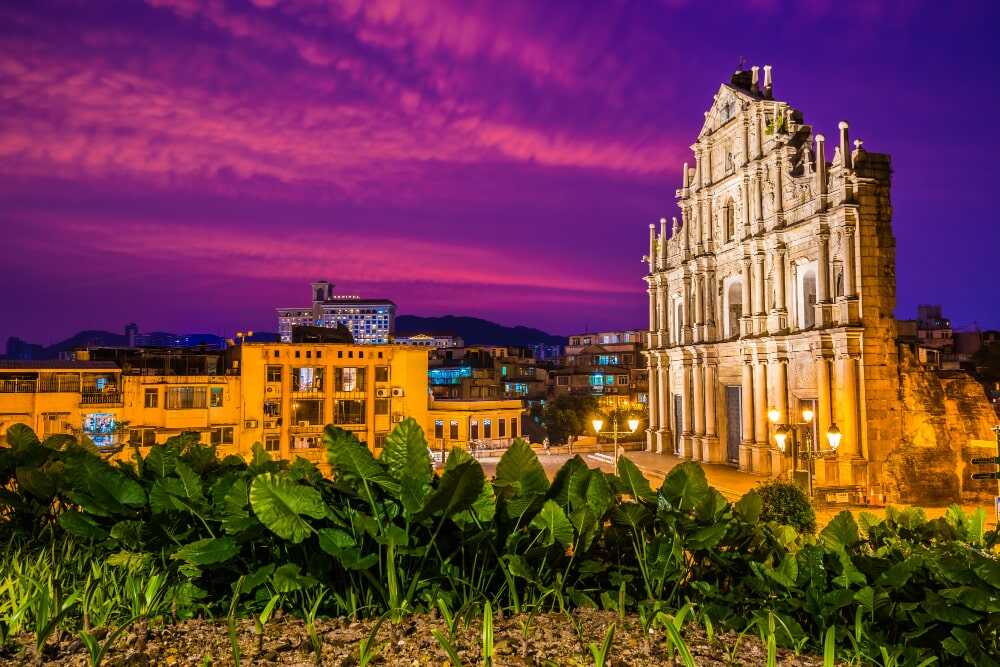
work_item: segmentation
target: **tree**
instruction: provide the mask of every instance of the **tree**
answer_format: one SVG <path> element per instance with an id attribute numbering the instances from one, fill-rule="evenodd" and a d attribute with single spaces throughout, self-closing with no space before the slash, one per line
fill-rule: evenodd
<path id="1" fill-rule="evenodd" d="M 598 402 L 594 396 L 587 394 L 561 394 L 546 404 L 542 412 L 542 422 L 546 429 L 551 444 L 565 444 L 569 437 L 582 434 L 588 430 L 590 420 L 598 411 Z"/>

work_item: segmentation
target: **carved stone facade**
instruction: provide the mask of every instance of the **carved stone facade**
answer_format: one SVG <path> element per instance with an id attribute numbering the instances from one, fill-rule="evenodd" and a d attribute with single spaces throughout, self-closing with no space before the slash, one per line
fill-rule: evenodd
<path id="1" fill-rule="evenodd" d="M 878 477 L 892 445 L 879 428 L 897 429 L 899 403 L 895 321 L 895 243 L 891 228 L 890 157 L 863 149 L 859 140 L 849 144 L 847 123 L 841 123 L 830 163 L 824 138 L 803 122 L 802 112 L 773 97 L 770 67 L 765 67 L 762 83 L 755 68 L 737 73 L 719 89 L 693 146 L 694 166 L 683 166 L 681 187 L 675 192 L 682 220 L 650 227 L 647 283 L 649 298 L 649 449 L 706 462 L 731 463 L 748 472 L 776 476 L 791 470 L 792 457 L 776 448 L 768 410 L 778 409 L 781 423 L 794 421 L 806 405 L 815 411 L 814 433 L 820 450 L 829 449 L 824 434 L 835 423 L 843 436 L 835 456 L 816 461 L 816 487 L 853 487 L 864 495 L 883 493 Z"/>

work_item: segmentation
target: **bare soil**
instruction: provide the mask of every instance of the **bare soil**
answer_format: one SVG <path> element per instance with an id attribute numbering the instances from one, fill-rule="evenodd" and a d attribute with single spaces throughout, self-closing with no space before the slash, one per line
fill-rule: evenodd
<path id="1" fill-rule="evenodd" d="M 627 615 L 623 620 L 611 612 L 584 610 L 573 613 L 573 622 L 565 615 L 552 613 L 495 618 L 495 666 L 582 666 L 595 664 L 586 645 L 592 642 L 600 646 L 610 624 L 617 625 L 607 664 L 616 667 L 662 666 L 682 663 L 672 661 L 665 636 L 660 630 L 644 637 L 636 615 Z M 263 639 L 256 635 L 252 621 L 242 621 L 238 627 L 242 665 L 311 665 L 358 666 L 360 642 L 371 632 L 375 622 L 344 619 L 322 619 L 316 623 L 321 643 L 321 659 L 318 663 L 305 625 L 300 619 L 279 616 L 266 626 Z M 227 625 L 224 620 L 192 620 L 148 628 L 143 638 L 137 630 L 124 633 L 102 663 L 108 666 L 166 665 L 171 666 L 234 665 Z M 413 615 L 396 624 L 386 621 L 379 629 L 374 646 L 385 645 L 371 665 L 449 666 L 447 655 L 430 632 L 434 628 L 448 637 L 447 625 L 434 615 Z M 758 638 L 727 633 L 708 639 L 702 630 L 690 623 L 683 635 L 698 665 L 766 665 L 766 650 Z M 14 649 L 0 654 L 0 665 L 20 665 L 87 666 L 86 650 L 78 638 L 66 635 L 49 643 L 40 659 L 31 653 L 31 636 L 23 636 Z M 466 626 L 461 621 L 453 643 L 464 665 L 481 665 L 482 623 L 477 617 Z M 777 661 L 779 665 L 821 666 L 821 658 L 778 649 Z"/>

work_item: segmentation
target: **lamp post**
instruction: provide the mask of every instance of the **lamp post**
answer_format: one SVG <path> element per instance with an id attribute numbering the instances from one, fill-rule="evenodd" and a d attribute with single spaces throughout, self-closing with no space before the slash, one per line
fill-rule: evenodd
<path id="1" fill-rule="evenodd" d="M 830 449 L 821 451 L 813 440 L 812 425 L 814 414 L 812 408 L 806 407 L 801 412 L 802 422 L 779 424 L 781 413 L 775 408 L 769 409 L 768 414 L 769 421 L 777 426 L 774 435 L 775 443 L 783 455 L 790 444 L 793 461 L 792 467 L 793 475 L 799 468 L 799 458 L 805 459 L 807 463 L 808 489 L 809 497 L 813 498 L 814 490 L 815 460 L 835 457 L 842 435 L 837 425 L 833 423 L 826 432 L 826 436 Z M 803 441 L 804 447 L 800 450 L 798 435 L 800 428 L 803 432 Z"/>
<path id="2" fill-rule="evenodd" d="M 612 416 L 612 431 L 614 451 L 613 452 L 613 459 L 616 470 L 619 456 L 618 441 L 618 436 L 633 433 L 637 430 L 640 420 L 634 417 L 627 420 L 629 431 L 618 431 L 618 417 L 616 412 Z M 603 418 L 599 417 L 595 417 L 592 421 L 593 428 L 598 437 L 604 424 Z"/>

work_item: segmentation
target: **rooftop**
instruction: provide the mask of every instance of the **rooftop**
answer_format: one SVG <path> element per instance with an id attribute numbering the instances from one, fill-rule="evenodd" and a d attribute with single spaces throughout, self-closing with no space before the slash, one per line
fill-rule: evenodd
<path id="1" fill-rule="evenodd" d="M 43 360 L 0 360 L 0 369 L 29 370 L 41 369 L 46 370 L 121 370 L 116 363 L 109 361 Z"/>

